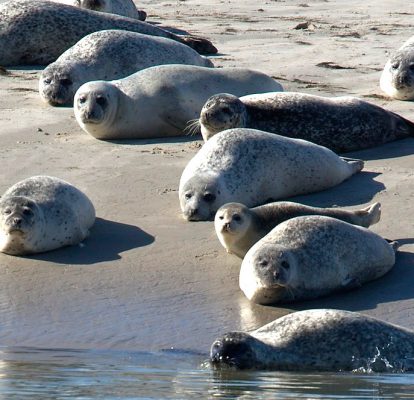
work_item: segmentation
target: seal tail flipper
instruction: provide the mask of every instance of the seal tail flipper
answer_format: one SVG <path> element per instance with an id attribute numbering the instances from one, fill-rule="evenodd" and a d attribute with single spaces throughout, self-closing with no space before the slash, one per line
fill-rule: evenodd
<path id="1" fill-rule="evenodd" d="M 370 226 L 375 224 L 379 222 L 381 217 L 381 204 L 377 202 L 367 207 L 357 211 L 355 213 L 360 219 L 360 225 L 367 228 Z"/>
<path id="2" fill-rule="evenodd" d="M 353 175 L 354 174 L 362 170 L 364 166 L 364 161 L 362 160 L 349 158 L 345 157 L 341 157 L 341 159 L 348 163 L 349 166 L 351 167 Z"/>
<path id="3" fill-rule="evenodd" d="M 389 239 L 385 239 L 391 246 L 393 249 L 395 253 L 396 253 L 399 247 L 400 247 L 400 243 L 398 241 L 394 241 Z"/>

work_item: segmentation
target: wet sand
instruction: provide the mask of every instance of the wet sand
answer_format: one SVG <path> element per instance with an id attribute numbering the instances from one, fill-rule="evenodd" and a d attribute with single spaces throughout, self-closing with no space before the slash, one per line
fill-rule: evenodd
<path id="1" fill-rule="evenodd" d="M 201 145 L 200 136 L 146 141 L 104 142 L 95 140 L 78 127 L 71 108 L 53 108 L 42 103 L 37 91 L 39 69 L 13 70 L 8 75 L 0 76 L 0 193 L 22 178 L 38 174 L 49 174 L 67 180 L 86 192 L 95 204 L 98 218 L 90 237 L 81 245 L 27 258 L 20 258 L 0 254 L 0 345 L 78 348 L 111 348 L 154 350 L 168 347 L 208 350 L 213 339 L 225 330 L 254 329 L 292 310 L 320 307 L 334 307 L 363 312 L 413 329 L 414 237 L 412 218 L 414 186 L 414 139 L 408 139 L 350 155 L 367 160 L 364 171 L 336 188 L 297 199 L 308 204 L 322 206 L 338 205 L 359 208 L 373 201 L 382 202 L 382 220 L 371 229 L 387 238 L 400 240 L 402 244 L 395 267 L 388 275 L 357 290 L 283 308 L 251 305 L 238 288 L 239 259 L 225 253 L 215 236 L 212 222 L 188 223 L 181 218 L 178 199 L 178 183 L 182 170 Z M 356 95 L 414 120 L 414 103 L 391 101 L 382 96 L 378 82 L 383 67 L 389 55 L 411 35 L 414 6 L 401 1 L 269 1 L 265 2 L 237 1 L 177 1 L 169 2 L 142 0 L 138 4 L 148 12 L 148 20 L 185 30 L 209 38 L 220 51 L 212 60 L 218 66 L 239 66 L 257 69 L 278 78 L 287 90 L 326 95 Z M 310 21 L 308 29 L 295 29 L 296 25 Z"/>

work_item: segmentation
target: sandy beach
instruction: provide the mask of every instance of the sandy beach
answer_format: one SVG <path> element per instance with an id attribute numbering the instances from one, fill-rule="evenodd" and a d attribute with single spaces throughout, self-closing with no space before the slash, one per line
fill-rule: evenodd
<path id="1" fill-rule="evenodd" d="M 48 174 L 67 180 L 85 192 L 94 203 L 98 218 L 89 238 L 80 245 L 26 258 L 0 254 L 0 345 L 5 346 L 32 346 L 54 348 L 110 348 L 148 350 L 174 347 L 207 351 L 215 337 L 227 330 L 252 330 L 290 311 L 312 308 L 338 308 L 362 312 L 414 330 L 414 257 L 413 252 L 414 140 L 410 138 L 373 149 L 347 154 L 367 161 L 364 171 L 339 186 L 324 192 L 301 197 L 294 200 L 317 206 L 344 206 L 360 208 L 374 201 L 382 202 L 382 220 L 371 229 L 384 237 L 402 242 L 394 269 L 384 277 L 357 290 L 312 301 L 288 305 L 284 308 L 253 305 L 245 298 L 238 285 L 240 260 L 226 253 L 217 240 L 212 222 L 188 223 L 181 216 L 178 198 L 178 184 L 183 168 L 203 144 L 200 137 L 112 142 L 98 141 L 81 130 L 75 120 L 72 108 L 53 108 L 42 102 L 37 91 L 40 68 L 11 69 L 0 77 L 0 193 L 19 180 L 33 175 Z M 260 70 L 278 79 L 287 90 L 331 96 L 344 95 L 358 96 L 414 120 L 414 103 L 385 99 L 379 87 L 380 74 L 390 54 L 414 33 L 412 26 L 414 6 L 400 0 L 374 1 L 307 0 L 277 1 L 219 0 L 155 1 L 143 0 L 135 3 L 148 12 L 148 20 L 210 39 L 220 52 L 211 59 L 217 67 L 238 66 Z"/>

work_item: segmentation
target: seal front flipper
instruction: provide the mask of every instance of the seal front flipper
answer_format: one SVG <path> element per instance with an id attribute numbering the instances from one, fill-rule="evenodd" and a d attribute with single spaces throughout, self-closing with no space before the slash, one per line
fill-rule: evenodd
<path id="1" fill-rule="evenodd" d="M 354 278 L 348 277 L 342 282 L 342 289 L 345 291 L 351 290 L 362 286 L 362 284 L 357 278 L 353 277 Z"/>

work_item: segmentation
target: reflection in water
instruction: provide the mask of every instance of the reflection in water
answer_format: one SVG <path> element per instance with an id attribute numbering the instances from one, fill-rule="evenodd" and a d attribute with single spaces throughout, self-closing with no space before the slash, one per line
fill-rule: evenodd
<path id="1" fill-rule="evenodd" d="M 107 398 L 128 399 L 159 399 L 174 398 L 178 399 L 207 398 L 236 399 L 284 398 L 331 399 L 377 399 L 414 398 L 414 375 L 406 374 L 370 375 L 344 374 L 308 374 L 248 371 L 213 371 L 203 362 L 208 356 L 189 351 L 168 350 L 155 353 L 106 351 L 40 350 L 32 349 L 3 349 L 0 353 L 0 398 L 33 399 L 71 399 L 75 398 L 90 399 Z"/>

